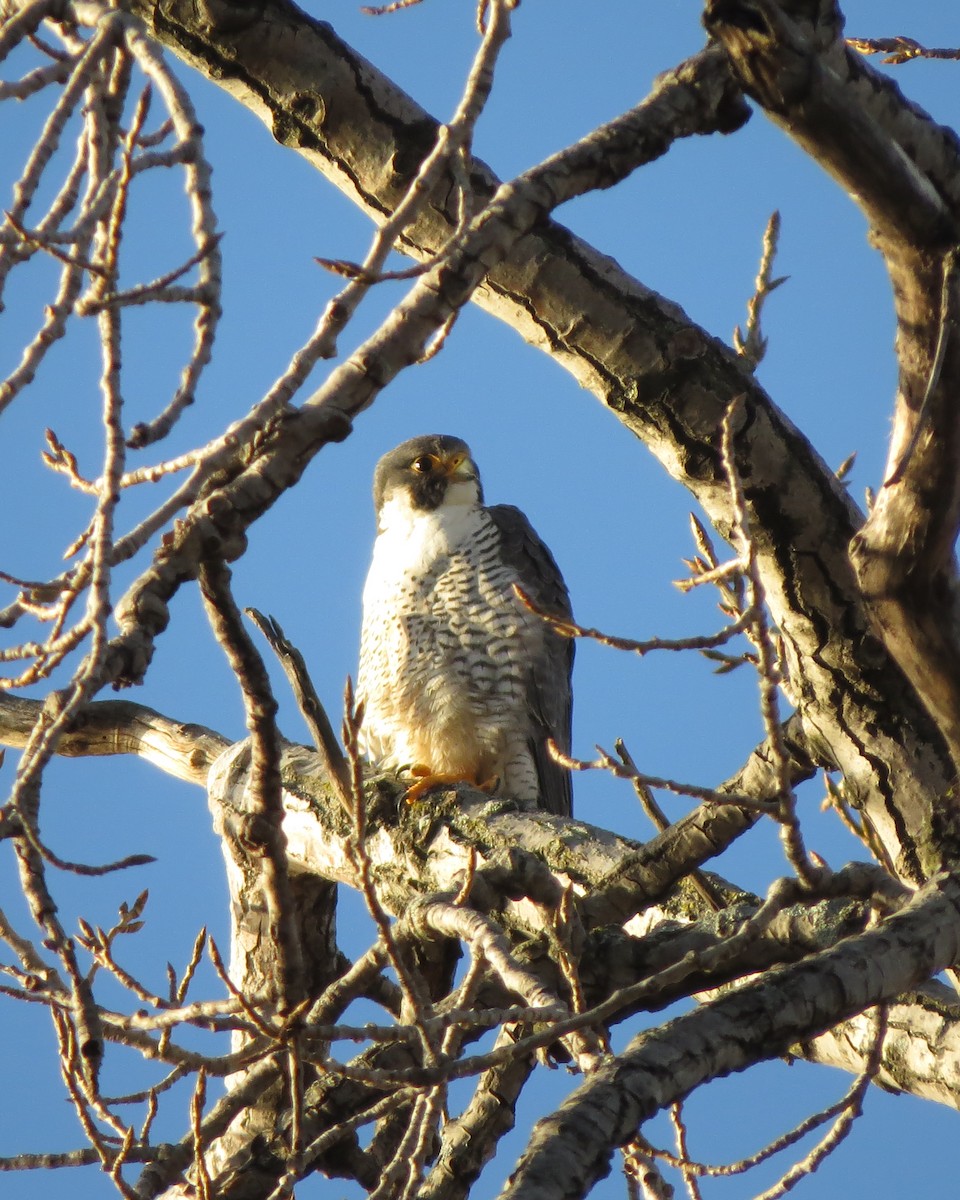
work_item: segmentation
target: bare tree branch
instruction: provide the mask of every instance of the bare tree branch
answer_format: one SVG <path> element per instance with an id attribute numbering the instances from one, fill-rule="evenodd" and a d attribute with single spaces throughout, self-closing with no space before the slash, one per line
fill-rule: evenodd
<path id="1" fill-rule="evenodd" d="M 582 1196 L 605 1171 L 612 1149 L 628 1140 L 647 1117 L 707 1079 L 745 1068 L 758 1058 L 781 1054 L 797 1039 L 798 1025 L 831 1026 L 843 1018 L 844 1008 L 851 1014 L 863 1011 L 872 995 L 888 1000 L 960 957 L 960 892 L 954 879 L 943 877 L 929 883 L 905 910 L 891 918 L 882 929 L 870 931 L 814 958 L 712 1002 L 657 1031 L 641 1034 L 611 1067 L 601 1067 L 550 1117 L 540 1121 L 503 1196 L 511 1200 L 549 1195 Z M 860 968 L 867 959 L 878 975 L 880 987 L 869 986 Z M 717 1037 L 719 1024 L 729 1035 Z M 569 1129 L 577 1129 L 576 1137 L 566 1136 Z"/>

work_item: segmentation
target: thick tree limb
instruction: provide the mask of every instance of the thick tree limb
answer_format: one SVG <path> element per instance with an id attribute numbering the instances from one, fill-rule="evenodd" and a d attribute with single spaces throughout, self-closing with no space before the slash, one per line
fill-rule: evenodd
<path id="1" fill-rule="evenodd" d="M 210 766 L 231 743 L 223 736 L 203 726 L 175 721 L 145 706 L 128 701 L 110 700 L 87 705 L 60 740 L 57 753 L 66 757 L 135 755 L 152 763 L 166 773 L 184 781 L 204 787 Z M 25 747 L 44 702 L 18 697 L 5 693 L 0 696 L 0 744 L 16 748 Z"/>
<path id="2" fill-rule="evenodd" d="M 954 131 L 934 123 L 926 113 L 906 100 L 895 82 L 875 70 L 843 41 L 843 15 L 831 0 L 707 0 L 704 26 L 724 46 L 734 74 L 745 92 L 858 202 L 877 237 L 907 246 L 924 245 L 936 251 L 953 243 L 955 210 L 960 202 L 960 144 Z"/>
<path id="3" fill-rule="evenodd" d="M 960 1109 L 960 1030 L 956 991 L 932 981 L 915 992 L 905 994 L 890 1007 L 880 1072 L 876 1081 L 879 1085 Z M 870 1044 L 870 1015 L 861 1015 L 844 1022 L 812 1041 L 805 1041 L 799 1049 L 803 1058 L 853 1072 L 862 1069 L 866 1047 Z"/>
<path id="4" fill-rule="evenodd" d="M 890 275 L 898 322 L 899 389 L 886 476 L 865 526 L 852 541 L 852 559 L 873 625 L 935 719 L 960 771 L 960 669 L 954 548 L 960 528 L 960 415 L 955 400 L 960 381 L 960 347 L 956 334 L 960 286 L 957 251 L 960 230 L 960 139 L 904 99 L 894 83 L 879 76 L 842 40 L 842 16 L 832 0 L 710 0 L 704 23 L 722 41 L 741 86 L 856 200 L 870 223 L 872 241 L 882 252 Z M 958 851 L 956 804 L 950 804 L 951 815 L 937 814 L 943 862 L 948 863 Z"/>

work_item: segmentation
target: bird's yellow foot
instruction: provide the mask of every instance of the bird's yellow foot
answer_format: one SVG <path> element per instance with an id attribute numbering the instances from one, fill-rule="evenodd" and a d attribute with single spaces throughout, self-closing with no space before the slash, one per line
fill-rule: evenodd
<path id="1" fill-rule="evenodd" d="M 497 786 L 500 779 L 496 776 L 484 781 L 478 781 L 473 774 L 459 772 L 443 773 L 432 772 L 429 768 L 417 765 L 411 768 L 410 773 L 418 778 L 404 794 L 405 803 L 413 805 L 429 791 L 439 787 L 465 783 L 486 792 L 492 792 Z"/>

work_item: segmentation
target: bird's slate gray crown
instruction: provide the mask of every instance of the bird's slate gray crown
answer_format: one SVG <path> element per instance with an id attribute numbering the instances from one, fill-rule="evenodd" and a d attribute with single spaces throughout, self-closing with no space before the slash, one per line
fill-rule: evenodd
<path id="1" fill-rule="evenodd" d="M 561 749 L 569 752 L 572 704 L 570 680 L 575 645 L 522 605 L 512 589 L 516 582 L 543 612 L 570 617 L 569 595 L 555 560 L 521 511 L 509 505 L 485 506 L 478 471 L 468 446 L 456 437 L 429 434 L 406 441 L 379 460 L 373 485 L 378 531 L 364 593 L 358 693 L 365 705 L 360 745 L 370 758 L 387 769 L 414 768 L 439 776 L 482 784 L 498 778 L 497 794 L 538 804 L 549 812 L 571 813 L 571 775 L 550 757 L 545 742 L 552 737 Z"/>

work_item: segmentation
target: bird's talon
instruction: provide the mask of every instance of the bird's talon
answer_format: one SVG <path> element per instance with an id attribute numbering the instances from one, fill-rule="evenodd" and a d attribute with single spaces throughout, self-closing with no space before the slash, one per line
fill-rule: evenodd
<path id="1" fill-rule="evenodd" d="M 417 781 L 408 788 L 404 796 L 404 800 L 408 805 L 412 805 L 421 799 L 426 793 L 439 787 L 453 785 L 463 782 L 473 782 L 462 774 L 450 773 L 433 773 L 427 768 L 417 766 L 411 769 L 411 774 L 417 777 Z"/>
<path id="2" fill-rule="evenodd" d="M 411 806 L 423 797 L 428 791 L 445 786 L 452 786 L 462 783 L 466 783 L 488 794 L 494 791 L 499 784 L 499 779 L 496 775 L 485 781 L 479 781 L 469 774 L 459 773 L 435 773 L 422 766 L 415 766 L 410 769 L 410 774 L 416 777 L 416 781 L 407 790 L 404 797 L 406 803 Z"/>

